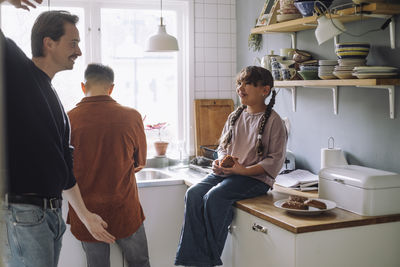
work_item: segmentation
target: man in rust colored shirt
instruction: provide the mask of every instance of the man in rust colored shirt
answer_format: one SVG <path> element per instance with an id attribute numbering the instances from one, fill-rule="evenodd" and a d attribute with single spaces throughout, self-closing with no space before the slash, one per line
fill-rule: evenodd
<path id="1" fill-rule="evenodd" d="M 89 209 L 98 214 L 108 223 L 108 231 L 116 237 L 116 242 L 122 250 L 129 266 L 142 267 L 149 267 L 147 242 L 143 222 L 145 218 L 139 199 L 135 175 L 145 164 L 147 151 L 146 140 L 142 118 L 139 112 L 134 109 L 122 106 L 109 96 L 114 88 L 114 73 L 110 67 L 99 64 L 89 64 L 85 72 L 85 83 L 81 83 L 85 97 L 68 113 L 71 123 L 71 144 L 75 147 L 74 156 L 74 173 L 85 203 Z M 110 249 L 109 244 L 96 241 L 85 228 L 73 210 L 69 209 L 67 222 L 71 224 L 71 231 L 76 238 L 81 241 L 86 254 L 88 266 L 101 267 L 110 267 Z"/>

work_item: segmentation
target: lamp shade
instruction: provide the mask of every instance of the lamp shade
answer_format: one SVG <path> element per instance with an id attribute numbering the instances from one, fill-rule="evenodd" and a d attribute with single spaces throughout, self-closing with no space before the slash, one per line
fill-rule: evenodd
<path id="1" fill-rule="evenodd" d="M 343 32 L 347 31 L 346 30 L 343 24 L 337 19 L 332 19 L 332 21 L 325 16 L 322 16 L 317 19 L 318 23 L 318 25 L 315 31 L 315 35 L 319 45 L 336 36 Z"/>
<path id="2" fill-rule="evenodd" d="M 173 36 L 167 34 L 165 25 L 162 25 L 162 24 L 158 26 L 158 30 L 157 34 L 151 36 L 147 39 L 145 47 L 145 51 L 148 52 L 165 52 L 178 51 L 179 49 L 177 39 Z"/>

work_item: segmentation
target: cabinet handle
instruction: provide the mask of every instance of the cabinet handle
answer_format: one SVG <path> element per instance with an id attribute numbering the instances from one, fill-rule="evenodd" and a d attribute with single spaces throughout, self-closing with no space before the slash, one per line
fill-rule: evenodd
<path id="1" fill-rule="evenodd" d="M 267 228 L 256 223 L 254 223 L 252 227 L 253 230 L 257 232 L 261 232 L 263 233 L 268 234 L 268 230 Z"/>
<path id="2" fill-rule="evenodd" d="M 345 181 L 342 179 L 336 178 L 332 179 L 336 182 L 340 183 L 345 184 Z"/>

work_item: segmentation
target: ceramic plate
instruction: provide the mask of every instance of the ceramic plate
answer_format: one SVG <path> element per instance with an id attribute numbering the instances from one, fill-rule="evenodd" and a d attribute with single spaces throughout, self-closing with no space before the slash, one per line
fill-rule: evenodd
<path id="1" fill-rule="evenodd" d="M 333 75 L 319 75 L 319 78 L 323 80 L 337 79 L 337 77 Z"/>
<path id="2" fill-rule="evenodd" d="M 334 75 L 340 79 L 356 79 L 354 78 L 356 77 L 352 76 L 352 72 L 351 71 L 349 72 L 333 72 L 333 76 Z"/>
<path id="3" fill-rule="evenodd" d="M 285 21 L 297 19 L 302 17 L 302 15 L 300 14 L 294 13 L 296 14 L 278 14 L 277 17 L 277 21 L 279 22 L 283 22 Z"/>
<path id="4" fill-rule="evenodd" d="M 355 71 L 360 72 L 393 72 L 398 70 L 398 68 L 394 67 L 376 66 L 358 66 L 354 68 Z"/>
<path id="5" fill-rule="evenodd" d="M 338 60 L 319 60 L 319 65 L 322 66 L 332 66 L 332 65 L 334 66 L 338 64 Z"/>
<path id="6" fill-rule="evenodd" d="M 375 78 L 391 78 L 398 75 L 397 73 L 354 73 L 351 75 L 355 76 L 360 79 Z"/>
<path id="7" fill-rule="evenodd" d="M 327 207 L 326 209 L 322 209 L 322 210 L 317 208 L 311 207 L 310 206 L 308 210 L 301 210 L 295 209 L 283 208 L 282 205 L 283 203 L 289 200 L 290 199 L 284 199 L 276 201 L 274 204 L 275 207 L 285 210 L 290 213 L 304 215 L 314 215 L 322 213 L 333 209 L 336 207 L 336 203 L 332 201 L 323 199 L 315 198 L 311 198 L 309 199 L 314 199 L 325 203 Z"/>

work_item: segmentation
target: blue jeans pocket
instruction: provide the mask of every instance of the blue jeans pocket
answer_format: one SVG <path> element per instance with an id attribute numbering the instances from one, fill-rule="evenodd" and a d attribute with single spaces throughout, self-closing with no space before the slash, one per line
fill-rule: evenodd
<path id="1" fill-rule="evenodd" d="M 41 208 L 37 207 L 32 208 L 32 206 L 26 207 L 26 208 L 20 204 L 18 208 L 13 208 L 12 211 L 13 215 L 12 218 L 14 225 L 23 226 L 31 226 L 35 225 L 40 224 L 45 221 L 44 220 L 44 212 Z"/>

